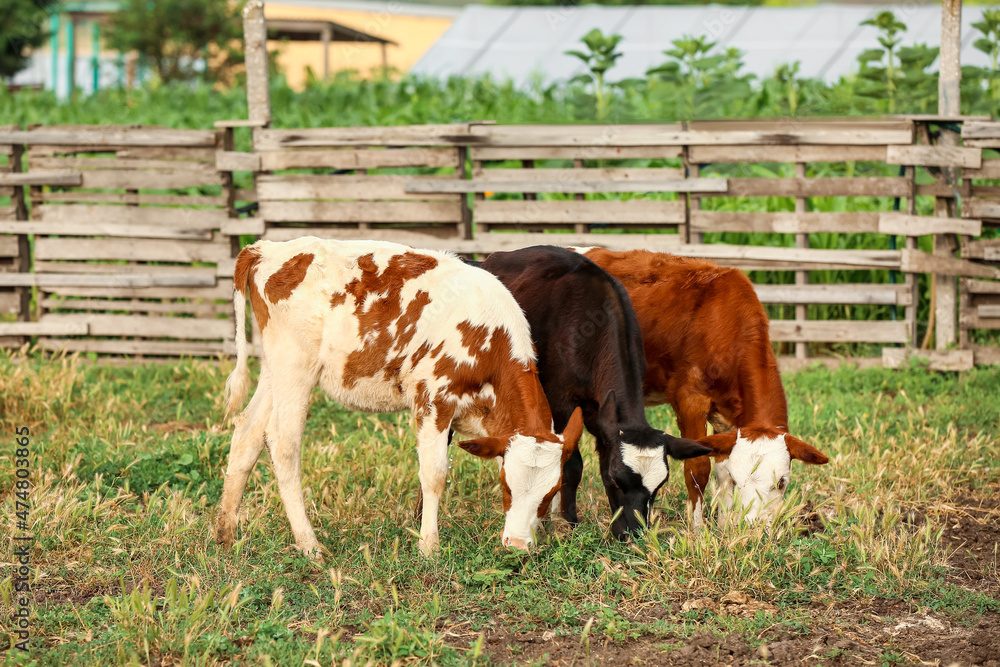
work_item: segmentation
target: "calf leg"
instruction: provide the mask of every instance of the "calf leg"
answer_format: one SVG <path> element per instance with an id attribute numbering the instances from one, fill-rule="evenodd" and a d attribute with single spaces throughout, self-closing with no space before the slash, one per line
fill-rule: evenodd
<path id="1" fill-rule="evenodd" d="M 308 408 L 310 393 L 315 383 L 315 373 L 310 376 L 293 376 L 282 381 L 274 380 L 274 403 L 271 422 L 268 428 L 268 443 L 280 495 L 289 520 L 297 548 L 312 557 L 318 557 L 320 546 L 306 512 L 302 485 L 301 470 L 302 439 Z M 304 364 L 296 364 L 293 368 L 309 368 Z"/>
<path id="2" fill-rule="evenodd" d="M 691 513 L 690 526 L 695 529 L 704 527 L 704 494 L 711 474 L 711 460 L 709 456 L 704 456 L 684 460 L 684 475 Z M 707 420 L 712 401 L 704 395 L 679 392 L 679 398 L 674 407 L 682 437 L 698 440 L 707 435 Z"/>
<path id="3" fill-rule="evenodd" d="M 449 430 L 439 430 L 435 424 L 437 420 L 433 413 L 422 419 L 418 429 L 417 442 L 422 504 L 420 517 L 421 523 L 419 547 L 424 556 L 431 556 L 439 547 L 438 514 L 440 500 L 444 492 L 448 469 L 448 446 L 450 435 Z"/>
<path id="4" fill-rule="evenodd" d="M 265 444 L 265 428 L 268 422 L 272 407 L 272 393 L 268 371 L 266 366 L 261 373 L 257 388 L 248 406 L 235 420 L 235 426 L 221 500 L 218 508 L 215 527 L 215 541 L 227 548 L 233 544 L 238 518 L 238 513 L 247 480 Z"/>
<path id="5" fill-rule="evenodd" d="M 583 467 L 582 455 L 578 447 L 573 452 L 564 465 L 560 491 L 557 495 L 560 501 L 563 518 L 573 526 L 578 525 L 579 521 L 577 506 L 577 491 L 582 479 Z M 554 497 L 553 503 L 557 502 Z"/>

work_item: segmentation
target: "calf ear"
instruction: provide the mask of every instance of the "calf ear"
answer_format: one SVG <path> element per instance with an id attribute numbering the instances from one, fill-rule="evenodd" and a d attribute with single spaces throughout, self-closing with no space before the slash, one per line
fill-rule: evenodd
<path id="1" fill-rule="evenodd" d="M 563 443 L 563 452 L 564 462 L 572 452 L 576 449 L 584 427 L 582 413 L 582 409 L 578 406 L 573 412 L 561 436 Z"/>
<path id="2" fill-rule="evenodd" d="M 792 459 L 797 459 L 809 464 L 825 464 L 829 462 L 829 457 L 825 455 L 814 447 L 793 436 L 785 435 L 785 442 Z"/>
<path id="3" fill-rule="evenodd" d="M 497 437 L 490 436 L 477 439 L 459 442 L 458 446 L 470 453 L 481 458 L 488 459 L 493 459 L 499 456 L 503 456 L 507 447 L 508 441 Z"/>
<path id="4" fill-rule="evenodd" d="M 662 433 L 660 438 L 664 448 L 664 454 L 678 460 L 682 460 L 707 455 L 713 453 L 712 449 L 696 441 L 683 438 L 678 438 L 666 433 Z"/>
<path id="5" fill-rule="evenodd" d="M 723 433 L 715 434 L 701 438 L 697 442 L 711 449 L 711 455 L 728 455 L 732 450 L 736 443 L 738 431 L 734 430 Z"/>

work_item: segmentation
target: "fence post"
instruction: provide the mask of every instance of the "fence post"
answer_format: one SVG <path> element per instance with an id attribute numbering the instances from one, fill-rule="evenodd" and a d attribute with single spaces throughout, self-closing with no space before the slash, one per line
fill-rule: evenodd
<path id="1" fill-rule="evenodd" d="M 262 126 L 270 123 L 271 114 L 269 93 L 267 39 L 267 32 L 263 0 L 249 0 L 244 9 L 245 58 L 247 77 L 248 118 Z"/>
<path id="2" fill-rule="evenodd" d="M 960 116 L 960 80 L 961 14 L 962 0 L 942 0 L 941 45 L 939 79 L 939 114 L 943 116 Z M 933 279 L 936 286 L 936 349 L 943 350 L 957 341 L 957 282 L 955 277 L 934 275 Z M 954 235 L 940 234 L 934 236 L 934 255 L 953 257 L 957 246 Z M 937 198 L 934 215 L 947 217 L 955 215 L 955 200 L 951 198 Z M 955 147 L 958 143 L 957 133 L 942 127 L 939 145 Z M 948 168 L 945 172 L 947 182 L 955 185 L 956 169 Z"/>

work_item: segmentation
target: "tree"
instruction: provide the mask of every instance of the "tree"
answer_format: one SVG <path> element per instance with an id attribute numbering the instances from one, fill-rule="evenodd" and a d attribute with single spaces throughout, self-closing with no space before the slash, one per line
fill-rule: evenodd
<path id="1" fill-rule="evenodd" d="M 202 79 L 208 81 L 229 80 L 232 76 L 234 67 L 243 62 L 242 41 L 242 10 L 245 0 L 230 2 L 225 0 L 126 0 L 122 10 L 113 15 L 108 45 L 122 53 L 137 52 L 140 63 L 149 67 L 165 82 Z"/>
<path id="2" fill-rule="evenodd" d="M 58 0 L 3 0 L 3 9 L 0 13 L 0 78 L 10 78 L 23 69 L 27 64 L 29 50 L 41 45 L 49 35 L 44 27 L 49 15 L 48 9 L 56 4 Z"/>

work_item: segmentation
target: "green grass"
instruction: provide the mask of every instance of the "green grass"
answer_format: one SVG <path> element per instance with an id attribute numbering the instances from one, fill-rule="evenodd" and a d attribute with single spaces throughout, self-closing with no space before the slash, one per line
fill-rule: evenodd
<path id="1" fill-rule="evenodd" d="M 620 544 L 609 537 L 607 504 L 597 478 L 591 440 L 585 443 L 586 472 L 580 498 L 584 525 L 572 532 L 554 521 L 549 542 L 526 557 L 500 548 L 501 515 L 494 467 L 456 450 L 442 509 L 442 553 L 431 561 L 418 556 L 412 508 L 418 486 L 414 440 L 408 416 L 349 413 L 316 392 L 307 425 L 304 466 L 307 507 L 326 552 L 325 563 L 312 563 L 296 553 L 268 462 L 260 461 L 247 485 L 238 540 L 230 552 L 221 552 L 209 536 L 232 432 L 221 422 L 220 397 L 229 362 L 191 361 L 160 365 L 101 366 L 66 358 L 51 360 L 0 353 L 0 431 L 28 425 L 32 435 L 34 561 L 33 652 L 8 654 L 13 664 L 214 663 L 293 664 L 350 660 L 355 664 L 405 662 L 471 664 L 488 660 L 482 637 L 499 626 L 513 632 L 549 631 L 579 642 L 581 662 L 592 645 L 651 637 L 668 646 L 698 631 L 740 632 L 760 644 L 779 632 L 806 633 L 816 622 L 814 609 L 881 599 L 906 601 L 970 623 L 1000 602 L 979 590 L 963 588 L 949 574 L 939 518 L 954 498 L 986 497 L 997 489 L 1000 374 L 991 368 L 946 375 L 915 366 L 902 371 L 818 368 L 785 377 L 793 431 L 833 457 L 826 468 L 794 466 L 787 517 L 768 534 L 743 527 L 688 532 L 678 467 L 658 501 L 657 529 L 638 544 Z M 703 609 L 680 610 L 685 600 L 718 599 L 739 590 L 764 607 L 745 616 Z M 11 550 L 13 461 L 7 448 L 0 457 L 5 554 Z M 825 518 L 823 532 L 803 532 L 799 518 L 804 500 Z M 650 409 L 653 422 L 676 433 L 668 408 Z M 7 612 L 0 614 L 0 650 L 11 637 Z M 10 577 L 0 581 L 0 605 L 11 605 Z M 666 608 L 663 618 L 650 619 L 638 613 L 649 608 Z M 906 519 L 913 510 L 928 517 L 920 526 Z"/>

